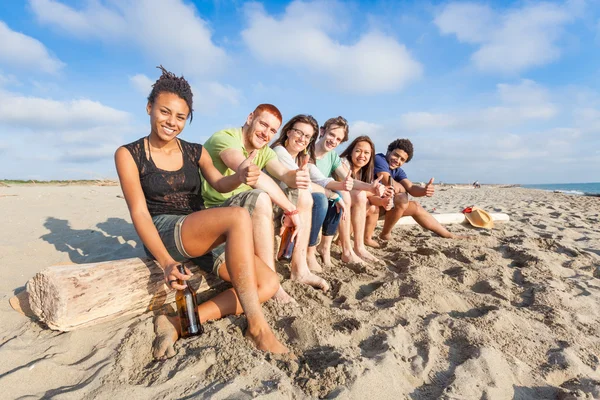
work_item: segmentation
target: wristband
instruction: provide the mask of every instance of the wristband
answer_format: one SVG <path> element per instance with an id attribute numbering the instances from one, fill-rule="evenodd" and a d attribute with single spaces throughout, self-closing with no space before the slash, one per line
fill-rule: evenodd
<path id="1" fill-rule="evenodd" d="M 329 199 L 333 202 L 333 204 L 340 202 L 342 200 L 340 196 L 339 195 L 334 198 Z"/>
<path id="2" fill-rule="evenodd" d="M 284 215 L 287 216 L 291 216 L 299 214 L 299 213 L 298 209 L 294 209 L 296 210 L 288 211 L 284 211 Z"/>

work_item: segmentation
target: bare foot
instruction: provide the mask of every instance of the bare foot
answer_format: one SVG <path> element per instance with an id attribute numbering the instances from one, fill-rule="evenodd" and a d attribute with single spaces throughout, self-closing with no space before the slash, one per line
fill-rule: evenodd
<path id="1" fill-rule="evenodd" d="M 318 261 L 316 257 L 316 253 L 314 252 L 309 253 L 311 254 L 307 254 L 307 261 L 308 267 L 311 271 L 316 272 L 322 272 L 322 268 Z"/>
<path id="2" fill-rule="evenodd" d="M 292 272 L 291 278 L 292 280 L 309 285 L 316 288 L 320 289 L 324 292 L 327 292 L 329 289 L 329 284 L 325 280 L 314 274 L 310 272 L 302 275 L 296 275 Z"/>
<path id="3" fill-rule="evenodd" d="M 392 236 L 391 233 L 385 234 L 381 233 L 379 236 L 380 239 L 384 241 L 388 241 L 391 240 Z"/>
<path id="4" fill-rule="evenodd" d="M 364 248 L 355 249 L 356 254 L 364 260 L 368 262 L 373 262 L 380 263 L 382 262 L 378 258 L 373 255 L 363 247 Z"/>
<path id="5" fill-rule="evenodd" d="M 259 350 L 266 351 L 277 354 L 284 354 L 289 353 L 289 349 L 280 342 L 276 337 L 270 328 L 267 326 L 266 328 L 257 330 L 257 332 L 252 332 L 248 328 L 246 332 L 246 337 L 250 339 Z"/>
<path id="6" fill-rule="evenodd" d="M 364 264 L 364 261 L 353 251 L 349 253 L 343 253 L 341 258 L 342 262 L 347 263 L 360 264 Z"/>
<path id="7" fill-rule="evenodd" d="M 273 297 L 276 300 L 281 303 L 286 304 L 297 304 L 296 300 L 292 297 L 284 290 L 282 286 L 280 286 L 278 290 Z"/>
<path id="8" fill-rule="evenodd" d="M 154 328 L 156 336 L 153 347 L 153 357 L 158 360 L 173 357 L 176 353 L 173 347 L 179 336 L 177 327 L 179 326 L 179 317 L 170 317 L 166 315 L 158 315 L 154 321 Z"/>
<path id="9" fill-rule="evenodd" d="M 365 238 L 364 243 L 366 245 L 373 248 L 379 248 L 381 247 L 379 243 L 375 240 L 371 238 L 367 239 L 368 238 Z"/>

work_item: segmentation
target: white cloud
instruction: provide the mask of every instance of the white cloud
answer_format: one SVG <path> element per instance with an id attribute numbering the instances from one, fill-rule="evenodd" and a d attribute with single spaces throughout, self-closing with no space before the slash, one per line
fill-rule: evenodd
<path id="1" fill-rule="evenodd" d="M 55 74 L 65 65 L 62 61 L 51 55 L 45 46 L 38 40 L 26 35 L 12 30 L 2 21 L 0 21 L 0 63 L 20 68 L 25 68 L 31 70 L 38 70 L 46 73 Z"/>
<path id="2" fill-rule="evenodd" d="M 221 106 L 235 106 L 239 105 L 241 94 L 239 90 L 229 85 L 222 84 L 214 81 L 203 81 L 191 84 L 193 95 L 193 106 L 195 115 L 215 115 Z M 143 96 L 148 96 L 155 81 L 143 74 L 137 74 L 130 78 L 130 82 Z"/>
<path id="3" fill-rule="evenodd" d="M 472 55 L 471 60 L 478 69 L 484 71 L 512 73 L 547 64 L 559 58 L 562 51 L 557 43 L 562 36 L 565 25 L 575 20 L 581 11 L 581 7 L 577 0 L 560 5 L 552 3 L 533 3 L 502 12 L 492 10 L 489 6 L 473 3 L 450 3 L 443 8 L 434 21 L 443 35 L 455 34 L 459 41 L 480 46 Z"/>
<path id="4" fill-rule="evenodd" d="M 18 94 L 14 94 L 7 92 L 0 92 L 0 124 L 22 128 L 49 130 L 59 129 L 64 130 L 74 130 L 97 126 L 107 126 L 127 124 L 129 120 L 129 114 L 104 105 L 98 102 L 86 99 L 67 101 L 60 101 L 35 97 L 29 97 Z"/>
<path id="5" fill-rule="evenodd" d="M 378 136 L 384 132 L 385 128 L 383 125 L 369 122 L 365 121 L 356 121 L 351 123 L 349 131 L 351 137 L 363 136 L 364 135 L 371 137 L 372 139 Z"/>
<path id="6" fill-rule="evenodd" d="M 420 77 L 422 70 L 421 65 L 413 59 L 405 46 L 399 43 L 393 38 L 376 31 L 366 32 L 353 44 L 343 44 L 333 38 L 343 27 L 334 16 L 343 12 L 341 4 L 329 2 L 310 2 L 294 1 L 287 7 L 284 15 L 279 19 L 267 14 L 261 5 L 253 3 L 245 7 L 248 26 L 242 33 L 243 40 L 258 60 L 275 65 L 283 65 L 301 73 L 306 71 L 311 75 L 343 91 L 349 92 L 368 93 L 394 92 L 402 88 L 409 82 Z"/>
<path id="7" fill-rule="evenodd" d="M 167 69 L 181 71 L 185 74 L 196 76 L 217 73 L 223 69 L 228 59 L 224 50 L 212 43 L 211 32 L 206 21 L 200 18 L 194 5 L 187 5 L 179 0 L 137 0 L 111 1 L 106 5 L 100 1 L 86 2 L 82 9 L 76 9 L 54 0 L 30 0 L 31 7 L 40 22 L 57 28 L 78 38 L 96 38 L 104 41 L 117 42 L 124 46 L 130 45 L 136 48 L 141 47 L 151 61 L 157 65 L 163 63 Z"/>
<path id="8" fill-rule="evenodd" d="M 453 113 L 411 112 L 400 115 L 400 127 L 408 132 L 447 131 L 452 130 L 457 131 L 500 130 L 523 123 L 529 120 L 548 120 L 558 115 L 558 107 L 550 101 L 550 96 L 545 88 L 531 80 L 522 80 L 517 84 L 497 84 L 498 105 L 469 110 L 461 110 Z"/>
<path id="9" fill-rule="evenodd" d="M 143 74 L 137 74 L 129 78 L 130 82 L 137 91 L 144 96 L 148 96 L 152 89 L 152 85 L 156 82 Z"/>

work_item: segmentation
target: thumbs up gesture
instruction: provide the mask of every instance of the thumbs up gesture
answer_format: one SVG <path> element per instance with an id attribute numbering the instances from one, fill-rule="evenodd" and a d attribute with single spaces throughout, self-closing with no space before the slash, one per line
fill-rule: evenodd
<path id="1" fill-rule="evenodd" d="M 344 189 L 345 191 L 349 191 L 352 190 L 354 184 L 354 180 L 351 175 L 351 171 L 348 171 L 348 173 L 343 183 L 344 183 Z"/>
<path id="2" fill-rule="evenodd" d="M 433 182 L 434 184 L 434 178 L 432 177 L 426 185 L 425 188 L 425 194 L 428 198 L 429 197 L 433 196 L 434 192 L 434 187 Z"/>
<path id="3" fill-rule="evenodd" d="M 259 168 L 253 162 L 257 154 L 257 150 L 253 150 L 245 160 L 238 166 L 237 170 L 237 174 L 240 182 L 252 186 L 256 184 L 258 180 L 261 173 Z"/>
<path id="4" fill-rule="evenodd" d="M 295 179 L 296 187 L 299 189 L 308 189 L 310 185 L 310 176 L 308 168 L 308 161 L 309 157 L 305 157 L 303 161 L 302 165 L 299 169 L 294 172 L 296 172 Z"/>

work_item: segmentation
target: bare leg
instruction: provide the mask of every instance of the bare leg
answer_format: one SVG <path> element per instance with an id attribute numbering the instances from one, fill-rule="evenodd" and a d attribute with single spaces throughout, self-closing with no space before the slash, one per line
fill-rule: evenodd
<path id="1" fill-rule="evenodd" d="M 351 217 L 354 234 L 354 249 L 356 254 L 366 261 L 379 262 L 380 260 L 374 256 L 365 248 L 364 239 L 364 234 L 368 200 L 365 191 L 351 190 L 352 200 Z"/>
<path id="2" fill-rule="evenodd" d="M 380 246 L 378 242 L 372 238 L 374 233 L 375 228 L 377 224 L 379 216 L 379 206 L 372 205 L 368 205 L 365 227 L 364 241 L 365 245 L 375 248 L 379 248 Z"/>
<path id="3" fill-rule="evenodd" d="M 363 260 L 355 253 L 352 243 L 351 236 L 351 229 L 352 231 L 351 222 L 352 218 L 349 214 L 346 218 L 341 220 L 338 228 L 339 230 L 339 236 L 338 240 L 341 241 L 342 253 L 341 261 L 345 263 L 354 263 L 363 264 Z M 353 203 L 350 193 L 346 191 L 342 192 L 342 197 L 347 206 L 351 208 Z"/>
<path id="4" fill-rule="evenodd" d="M 333 236 L 322 236 L 319 244 L 317 248 L 318 253 L 321 255 L 324 265 L 328 267 L 332 266 L 331 261 L 331 244 L 333 240 Z"/>
<path id="5" fill-rule="evenodd" d="M 391 232 L 393 228 L 399 219 L 404 215 L 405 211 L 408 207 L 409 203 L 408 196 L 406 193 L 399 193 L 394 196 L 394 208 L 386 212 L 385 217 L 384 225 L 381 232 L 379 236 L 382 240 L 386 240 L 386 241 L 391 239 Z"/>
<path id="6" fill-rule="evenodd" d="M 325 280 L 314 274 L 310 270 L 307 261 L 307 252 L 310 230 L 306 228 L 299 231 L 299 233 L 296 237 L 296 243 L 292 254 L 291 265 L 291 279 L 320 289 L 325 292 L 329 289 L 329 285 Z M 304 227 L 309 227 L 311 223 L 312 202 L 313 202 L 311 193 L 307 190 L 298 190 L 298 202 L 297 206 L 302 223 Z"/>
<path id="7" fill-rule="evenodd" d="M 226 240 L 226 268 L 220 268 L 219 273 L 222 278 L 231 282 L 234 288 L 221 293 L 198 307 L 201 322 L 211 319 L 216 319 L 227 315 L 245 312 L 248 322 L 247 334 L 259 349 L 279 353 L 288 352 L 287 348 L 277 340 L 265 318 L 259 303 L 271 297 L 277 289 L 278 279 L 275 273 L 257 259 L 253 253 L 254 247 L 252 241 L 248 239 L 247 233 L 253 226 L 247 210 L 237 207 L 206 210 L 189 215 L 184 222 L 182 228 L 182 241 L 185 249 L 193 257 L 204 254 L 212 248 Z M 159 350 L 164 349 L 168 356 L 171 352 L 166 343 L 175 336 L 167 327 L 168 318 L 158 318 L 155 328 L 158 336 L 155 352 L 157 358 L 163 357 Z"/>
<path id="8" fill-rule="evenodd" d="M 418 224 L 424 228 L 429 230 L 437 234 L 442 237 L 446 238 L 463 239 L 467 239 L 471 238 L 470 236 L 456 235 L 450 232 L 442 225 L 418 203 L 411 200 L 403 215 L 412 216 Z"/>
<path id="9" fill-rule="evenodd" d="M 317 246 L 309 246 L 307 252 L 307 258 L 308 268 L 313 272 L 322 272 L 322 268 L 318 261 L 316 256 L 317 254 Z"/>
<path id="10" fill-rule="evenodd" d="M 252 227 L 255 253 L 271 270 L 275 271 L 274 244 L 273 240 L 268 238 L 274 238 L 272 203 L 270 198 L 265 192 L 259 195 L 252 216 Z M 273 298 L 283 303 L 296 302 L 280 285 Z"/>

